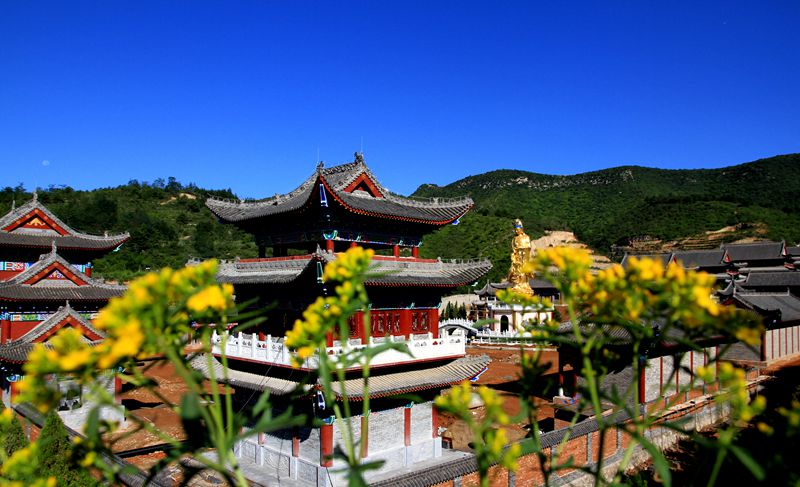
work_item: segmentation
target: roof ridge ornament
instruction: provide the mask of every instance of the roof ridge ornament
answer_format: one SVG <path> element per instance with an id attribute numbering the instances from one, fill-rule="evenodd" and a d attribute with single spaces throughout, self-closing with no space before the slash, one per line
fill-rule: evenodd
<path id="1" fill-rule="evenodd" d="M 54 238 L 51 242 L 51 254 L 55 255 L 57 252 L 57 247 L 55 239 Z"/>
<path id="2" fill-rule="evenodd" d="M 354 162 L 361 165 L 365 165 L 364 155 L 363 152 L 358 152 L 357 150 L 354 154 Z"/>
<path id="3" fill-rule="evenodd" d="M 32 196 L 33 199 L 31 200 L 34 202 L 38 202 L 38 189 L 34 189 Z"/>

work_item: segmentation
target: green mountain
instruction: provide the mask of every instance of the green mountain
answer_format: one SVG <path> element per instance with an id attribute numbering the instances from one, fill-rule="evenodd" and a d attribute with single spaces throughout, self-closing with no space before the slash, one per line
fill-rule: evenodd
<path id="1" fill-rule="evenodd" d="M 475 200 L 475 208 L 461 220 L 460 224 L 439 230 L 425 239 L 422 255 L 449 257 L 480 256 L 489 257 L 495 266 L 488 279 L 499 280 L 507 273 L 509 243 L 513 232 L 512 223 L 515 218 L 521 218 L 533 239 L 547 230 L 566 230 L 574 232 L 577 238 L 601 254 L 610 255 L 614 246 L 625 245 L 636 238 L 674 240 L 695 236 L 733 225 L 737 230 L 726 236 L 730 239 L 752 236 L 797 243 L 800 236 L 800 154 L 790 154 L 719 169 L 697 170 L 666 170 L 632 166 L 626 166 L 568 176 L 555 176 L 515 170 L 499 170 L 465 178 L 442 187 L 428 184 L 420 186 L 413 195 L 421 197 L 449 197 L 468 195 Z"/>
<path id="2" fill-rule="evenodd" d="M 462 179 L 446 186 L 421 185 L 413 196 L 432 197 L 472 196 L 476 207 L 455 226 L 444 227 L 425 238 L 421 256 L 452 258 L 490 257 L 495 266 L 488 278 L 496 282 L 506 274 L 513 219 L 521 217 L 530 236 L 536 238 L 546 230 L 569 230 L 596 251 L 608 255 L 614 245 L 626 245 L 631 238 L 644 237 L 669 240 L 695 236 L 727 226 L 737 226 L 726 238 L 753 236 L 799 242 L 800 235 L 800 154 L 791 154 L 715 170 L 666 170 L 629 166 L 569 176 L 554 176 L 514 170 L 499 170 Z M 149 270 L 167 266 L 181 266 L 191 257 L 246 258 L 258 255 L 250 236 L 229 225 L 218 224 L 203 202 L 209 196 L 237 198 L 230 190 L 207 190 L 169 178 L 151 183 L 134 181 L 122 186 L 81 192 L 65 186 L 39 190 L 39 199 L 74 229 L 97 234 L 129 231 L 132 237 L 120 250 L 94 262 L 96 275 L 124 281 Z M 0 212 L 31 199 L 31 194 L 20 186 L 0 189 Z"/>

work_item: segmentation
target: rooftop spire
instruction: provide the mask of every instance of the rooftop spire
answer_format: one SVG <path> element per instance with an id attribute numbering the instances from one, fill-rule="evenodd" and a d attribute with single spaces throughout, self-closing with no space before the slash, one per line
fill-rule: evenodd
<path id="1" fill-rule="evenodd" d="M 51 245 L 51 252 L 52 254 L 56 254 L 57 252 L 57 247 L 55 239 L 53 239 Z"/>
<path id="2" fill-rule="evenodd" d="M 36 189 L 34 189 L 33 194 L 33 201 L 36 202 L 38 201 L 38 190 Z"/>
<path id="3" fill-rule="evenodd" d="M 363 155 L 363 153 L 358 151 L 354 153 L 354 162 L 358 163 L 363 165 L 365 163 Z"/>

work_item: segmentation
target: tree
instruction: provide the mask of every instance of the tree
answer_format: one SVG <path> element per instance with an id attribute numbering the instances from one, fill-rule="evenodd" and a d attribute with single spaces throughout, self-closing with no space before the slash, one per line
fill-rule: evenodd
<path id="1" fill-rule="evenodd" d="M 11 423 L 0 431 L 0 445 L 5 451 L 8 456 L 10 456 L 15 452 L 28 446 L 29 442 L 25 435 L 25 434 L 19 421 L 16 418 L 10 422 Z M 0 404 L 0 413 L 6 408 L 1 401 Z"/>
<path id="2" fill-rule="evenodd" d="M 98 484 L 85 469 L 76 468 L 70 461 L 72 448 L 72 444 L 64 424 L 60 417 L 55 411 L 51 411 L 46 417 L 44 425 L 36 442 L 39 446 L 39 459 L 41 470 L 41 475 L 45 477 L 50 476 L 57 478 L 59 486 L 93 486 Z"/>

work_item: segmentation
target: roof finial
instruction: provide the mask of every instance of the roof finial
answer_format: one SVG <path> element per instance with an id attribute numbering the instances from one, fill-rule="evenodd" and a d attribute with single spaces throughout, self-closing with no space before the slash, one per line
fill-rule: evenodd
<path id="1" fill-rule="evenodd" d="M 33 202 L 37 202 L 38 200 L 38 189 L 34 189 L 33 192 L 32 197 L 33 195 Z"/>
<path id="2" fill-rule="evenodd" d="M 361 152 L 355 152 L 354 155 L 354 162 L 360 164 L 364 165 L 364 160 L 363 153 Z"/>
<path id="3" fill-rule="evenodd" d="M 54 240 L 52 240 L 51 248 L 51 252 L 52 254 L 56 254 L 57 252 L 57 248 L 56 241 Z"/>
<path id="4" fill-rule="evenodd" d="M 65 308 L 68 310 L 70 310 L 71 306 L 70 308 L 70 303 L 68 299 L 66 301 Z"/>
<path id="5" fill-rule="evenodd" d="M 323 170 L 321 169 L 324 168 L 324 161 L 319 161 L 319 163 L 317 165 L 317 171 Z"/>
<path id="6" fill-rule="evenodd" d="M 15 198 L 13 199 L 12 200 L 12 204 L 11 211 L 14 211 L 16 208 L 16 202 Z"/>

